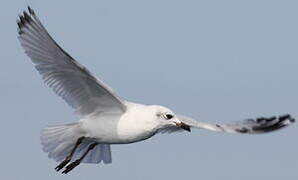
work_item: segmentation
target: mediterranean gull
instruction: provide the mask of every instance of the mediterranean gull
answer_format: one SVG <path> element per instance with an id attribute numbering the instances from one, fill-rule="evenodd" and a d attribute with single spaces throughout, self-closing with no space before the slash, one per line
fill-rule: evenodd
<path id="1" fill-rule="evenodd" d="M 75 123 L 50 126 L 42 130 L 41 137 L 41 142 L 43 147 L 43 151 L 47 153 L 49 157 L 61 163 L 55 169 L 58 171 L 64 168 L 65 175 L 81 163 L 98 163 L 102 162 L 106 164 L 112 162 L 110 144 L 127 144 L 145 140 L 158 133 L 167 133 L 176 132 L 182 130 L 191 131 L 191 128 L 195 128 L 232 133 L 253 134 L 259 134 L 274 131 L 280 129 L 289 125 L 295 121 L 289 114 L 267 118 L 263 117 L 252 119 L 247 119 L 238 123 L 228 124 L 211 124 L 194 120 L 188 117 L 176 114 L 169 109 L 165 107 L 157 105 L 149 105 L 139 104 L 123 100 L 113 92 L 114 91 L 95 77 L 83 66 L 81 65 L 59 46 L 49 34 L 41 22 L 32 9 L 28 6 L 28 12 L 24 11 L 17 21 L 18 27 L 19 40 L 26 53 L 30 58 L 46 84 L 53 89 L 56 94 L 61 97 L 74 109 L 81 119 Z"/>

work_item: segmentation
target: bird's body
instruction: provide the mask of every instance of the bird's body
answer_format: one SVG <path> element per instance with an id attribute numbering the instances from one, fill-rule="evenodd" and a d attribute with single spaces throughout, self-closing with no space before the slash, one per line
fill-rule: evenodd
<path id="1" fill-rule="evenodd" d="M 29 14 L 24 11 L 17 23 L 18 27 L 19 40 L 26 53 L 30 58 L 41 75 L 45 83 L 54 90 L 54 92 L 65 100 L 74 109 L 81 119 L 77 123 L 49 126 L 43 130 L 41 136 L 41 142 L 43 146 L 43 150 L 47 153 L 49 157 L 61 162 L 55 169 L 58 171 L 65 167 L 65 170 L 61 173 L 67 173 L 81 163 L 112 163 L 110 144 L 124 144 L 138 142 L 149 138 L 158 133 L 175 132 L 182 130 L 190 131 L 193 128 L 197 128 L 231 133 L 254 134 L 264 133 L 278 130 L 291 124 L 295 120 L 289 115 L 285 115 L 277 117 L 249 119 L 233 124 L 211 124 L 197 121 L 185 116 L 177 115 L 167 108 L 162 106 L 137 104 L 123 100 L 114 93 L 110 88 L 95 77 L 84 67 L 75 60 L 58 45 L 49 34 L 40 21 L 32 9 L 28 6 Z"/>
<path id="2" fill-rule="evenodd" d="M 151 109 L 154 107 L 135 103 L 126 102 L 127 109 L 124 114 L 112 113 L 114 112 L 97 113 L 87 116 L 80 120 L 80 125 L 82 129 L 85 133 L 85 137 L 91 138 L 99 143 L 120 144 L 124 144 L 131 143 L 143 140 L 149 138 L 155 134 L 158 129 L 159 123 L 152 123 L 153 114 Z"/>

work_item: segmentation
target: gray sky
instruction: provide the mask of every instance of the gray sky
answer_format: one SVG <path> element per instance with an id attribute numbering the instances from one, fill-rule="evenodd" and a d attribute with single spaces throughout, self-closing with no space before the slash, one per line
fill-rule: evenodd
<path id="1" fill-rule="evenodd" d="M 0 14 L 1 28 L 0 54 L 1 64 L 0 78 L 1 88 L 0 100 L 1 124 L 0 136 L 1 148 L 0 179 L 20 180 L 25 179 L 41 179 L 45 180 L 60 179 L 67 180 L 88 179 L 183 179 L 268 179 L 272 180 L 289 179 L 297 179 L 297 169 L 298 165 L 297 124 L 289 128 L 274 133 L 263 135 L 236 135 L 196 130 L 191 133 L 182 133 L 156 136 L 141 143 L 112 146 L 113 165 L 81 165 L 68 175 L 62 175 L 53 171 L 57 163 L 47 158 L 46 154 L 42 152 L 39 137 L 40 130 L 50 124 L 62 124 L 78 120 L 71 109 L 45 85 L 17 41 L 16 16 L 29 5 L 34 9 L 50 33 L 58 43 L 76 59 L 115 90 L 123 98 L 140 103 L 165 105 L 178 113 L 182 113 L 203 121 L 219 123 L 240 120 L 252 117 L 267 116 L 289 113 L 298 118 L 297 106 L 298 48 L 297 1 L 255 0 L 246 1 L 234 0 L 206 0 L 202 1 L 154 0 L 124 0 L 60 1 L 17 0 L 2 2 Z"/>

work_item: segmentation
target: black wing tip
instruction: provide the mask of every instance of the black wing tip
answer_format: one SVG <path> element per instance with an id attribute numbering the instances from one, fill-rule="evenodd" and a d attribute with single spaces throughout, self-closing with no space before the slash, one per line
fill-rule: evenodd
<path id="1" fill-rule="evenodd" d="M 288 126 L 296 121 L 290 114 L 284 114 L 284 115 L 268 117 L 269 118 L 264 117 L 260 117 L 255 119 L 247 119 L 246 122 L 248 126 L 246 127 L 240 127 L 235 129 L 236 132 L 240 133 L 244 133 L 255 134 L 271 132 L 277 130 L 281 129 Z"/>
<path id="2" fill-rule="evenodd" d="M 27 8 L 29 12 L 31 15 L 35 15 L 35 13 L 33 9 L 29 6 Z"/>
<path id="3" fill-rule="evenodd" d="M 258 118 L 254 121 L 258 124 L 256 126 L 252 128 L 253 131 L 262 133 L 265 132 L 269 132 L 277 130 L 285 127 L 295 122 L 295 119 L 289 114 L 285 114 L 277 117 L 275 116 L 268 118 L 260 117 L 262 118 Z"/>
<path id="4" fill-rule="evenodd" d="M 283 120 L 289 120 L 292 124 L 293 122 L 294 124 L 295 120 L 290 114 L 287 114 L 279 116 L 279 120 L 285 121 Z"/>
<path id="5" fill-rule="evenodd" d="M 25 11 L 24 10 L 22 14 L 19 14 L 17 21 L 18 29 L 18 33 L 21 34 L 23 33 L 22 30 L 23 27 L 27 25 L 25 24 L 30 24 L 33 20 L 31 16 L 34 16 L 35 14 L 33 10 L 34 9 L 29 8 L 31 7 L 29 5 L 28 8 L 29 14 Z"/>

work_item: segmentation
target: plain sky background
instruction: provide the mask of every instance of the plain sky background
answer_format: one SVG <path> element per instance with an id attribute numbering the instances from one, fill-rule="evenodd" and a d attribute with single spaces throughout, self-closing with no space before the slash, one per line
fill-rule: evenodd
<path id="1" fill-rule="evenodd" d="M 268 116 L 289 113 L 298 119 L 298 22 L 298 2 L 286 0 L 223 0 L 112 0 L 66 1 L 57 0 L 45 1 L 14 0 L 2 2 L 0 10 L 0 57 L 1 61 L 0 82 L 1 86 L 0 101 L 1 124 L 0 129 L 1 158 L 0 167 L 0 179 L 18 180 L 29 179 L 51 180 L 56 179 L 70 180 L 89 179 L 128 179 L 132 180 L 167 179 L 239 179 L 243 180 L 260 179 L 278 180 L 282 179 L 293 180 L 298 178 L 297 172 L 298 166 L 297 124 L 277 132 L 263 135 L 244 135 L 219 133 L 202 130 L 195 130 L 191 133 L 182 133 L 156 136 L 148 140 L 136 144 L 112 146 L 113 164 L 109 165 L 100 164 L 96 165 L 83 164 L 67 175 L 62 175 L 53 171 L 57 163 L 50 159 L 42 152 L 39 138 L 40 130 L 48 125 L 68 123 L 78 120 L 71 109 L 47 87 L 43 84 L 40 77 L 18 42 L 16 21 L 17 15 L 29 5 L 33 8 L 49 32 L 58 43 L 77 60 L 84 65 L 95 75 L 112 87 L 119 95 L 125 99 L 140 103 L 165 105 L 176 112 L 191 116 L 202 121 L 223 123 L 262 116 Z"/>

